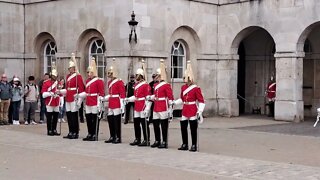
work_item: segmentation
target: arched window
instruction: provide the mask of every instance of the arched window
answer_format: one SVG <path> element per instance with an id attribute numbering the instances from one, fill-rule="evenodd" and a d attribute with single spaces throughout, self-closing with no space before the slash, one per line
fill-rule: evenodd
<path id="1" fill-rule="evenodd" d="M 56 58 L 55 55 L 57 52 L 57 47 L 55 43 L 56 42 L 50 41 L 45 45 L 44 52 L 44 72 L 48 72 L 49 74 L 51 71 L 53 61 L 54 62 L 56 62 Z"/>
<path id="2" fill-rule="evenodd" d="M 92 41 L 89 47 L 89 59 L 90 61 L 91 57 L 95 57 L 97 65 L 98 76 L 102 78 L 106 77 L 105 76 L 105 72 L 106 62 L 104 56 L 104 54 L 106 50 L 105 45 L 103 41 L 99 39 L 97 39 Z"/>
<path id="3" fill-rule="evenodd" d="M 175 41 L 172 46 L 171 53 L 171 78 L 179 80 L 181 80 L 183 79 L 184 71 L 186 65 L 185 54 L 185 49 L 183 43 L 179 41 Z"/>

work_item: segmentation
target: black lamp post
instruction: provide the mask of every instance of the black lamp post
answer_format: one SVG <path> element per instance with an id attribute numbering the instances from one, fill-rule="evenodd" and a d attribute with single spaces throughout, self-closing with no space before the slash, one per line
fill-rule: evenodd
<path id="1" fill-rule="evenodd" d="M 132 20 L 128 21 L 128 23 L 131 29 L 131 31 L 129 35 L 129 42 L 130 44 L 133 37 L 136 44 L 137 42 L 137 40 L 136 27 L 138 23 L 135 19 L 135 17 L 134 10 L 131 15 L 131 19 Z M 134 37 L 131 36 L 135 35 L 134 36 Z"/>

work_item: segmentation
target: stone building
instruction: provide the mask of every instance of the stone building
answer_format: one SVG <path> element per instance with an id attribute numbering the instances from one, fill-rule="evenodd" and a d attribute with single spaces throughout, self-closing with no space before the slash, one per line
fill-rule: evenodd
<path id="1" fill-rule="evenodd" d="M 244 113 L 250 113 L 252 109 L 258 107 L 262 108 L 262 114 L 266 113 L 266 100 L 265 95 L 266 85 L 271 75 L 275 75 L 277 86 L 275 120 L 301 121 L 306 116 L 315 116 L 316 108 L 320 106 L 320 77 L 317 73 L 320 69 L 319 56 L 320 48 L 320 1 L 316 0 L 0 0 L 0 73 L 5 73 L 11 76 L 15 74 L 26 79 L 30 74 L 40 78 L 43 73 L 49 71 L 53 61 L 57 66 L 61 75 L 65 75 L 71 52 L 75 52 L 78 59 L 81 73 L 85 74 L 90 56 L 95 56 L 98 62 L 99 75 L 104 78 L 104 68 L 115 58 L 120 71 L 120 77 L 125 80 L 139 65 L 139 59 L 145 59 L 147 67 L 148 80 L 157 68 L 161 59 L 165 59 L 167 66 L 169 81 L 172 85 L 178 98 L 185 66 L 187 60 L 191 60 L 196 76 L 197 84 L 201 86 L 206 100 L 206 115 L 238 116 Z M 136 19 L 139 23 L 136 28 L 137 36 L 137 42 L 128 42 L 130 30 L 128 23 L 132 10 L 136 15 Z"/>

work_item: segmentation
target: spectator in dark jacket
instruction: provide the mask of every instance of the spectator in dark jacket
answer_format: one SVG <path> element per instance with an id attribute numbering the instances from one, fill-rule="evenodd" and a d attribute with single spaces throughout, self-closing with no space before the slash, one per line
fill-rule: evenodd
<path id="1" fill-rule="evenodd" d="M 11 85 L 7 82 L 7 77 L 4 73 L 1 77 L 0 88 L 0 125 L 8 125 L 8 111 L 10 104 L 10 100 L 12 97 L 12 89 Z"/>

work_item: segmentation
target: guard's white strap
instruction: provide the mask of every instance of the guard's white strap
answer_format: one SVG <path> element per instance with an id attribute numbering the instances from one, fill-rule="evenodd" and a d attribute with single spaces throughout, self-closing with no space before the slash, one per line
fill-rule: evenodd
<path id="1" fill-rule="evenodd" d="M 71 91 L 72 90 L 77 90 L 79 88 L 67 88 L 67 90 Z"/>
<path id="2" fill-rule="evenodd" d="M 117 81 L 118 83 L 119 79 L 115 79 L 110 83 L 109 88 L 111 88 Z"/>
<path id="3" fill-rule="evenodd" d="M 88 93 L 85 95 L 90 96 L 99 96 L 97 95 L 99 94 L 95 93 L 90 94 Z"/>
<path id="4" fill-rule="evenodd" d="M 109 101 L 110 95 L 106 95 L 103 100 L 104 101 Z"/>
<path id="5" fill-rule="evenodd" d="M 97 77 L 96 77 L 92 79 L 86 84 L 86 87 L 88 87 L 94 82 L 100 79 Z"/>
<path id="6" fill-rule="evenodd" d="M 196 85 L 192 85 L 190 86 L 186 89 L 183 91 L 183 96 L 184 96 L 193 89 L 197 87 Z"/>
<path id="7" fill-rule="evenodd" d="M 77 76 L 77 73 L 74 73 L 68 77 L 67 82 L 68 82 L 72 79 Z"/>
<path id="8" fill-rule="evenodd" d="M 166 84 L 166 82 L 159 82 L 161 83 L 157 84 L 154 90 L 156 90 L 162 86 Z"/>
<path id="9" fill-rule="evenodd" d="M 275 83 L 271 83 L 273 84 L 270 84 L 268 88 L 271 88 L 277 84 Z"/>
<path id="10" fill-rule="evenodd" d="M 167 99 L 164 97 L 160 98 L 154 98 L 155 101 L 162 101 Z"/>
<path id="11" fill-rule="evenodd" d="M 136 98 L 135 101 L 140 101 L 145 100 L 145 97 L 141 97 L 143 98 Z"/>
<path id="12" fill-rule="evenodd" d="M 116 97 L 120 97 L 120 95 L 118 94 L 113 94 L 115 95 L 111 95 L 109 96 L 115 98 Z"/>
<path id="13" fill-rule="evenodd" d="M 197 103 L 194 101 L 190 102 L 182 102 L 186 105 L 192 105 Z"/>
<path id="14" fill-rule="evenodd" d="M 48 89 L 48 91 L 51 91 L 57 86 L 58 82 L 59 81 L 55 81 Z"/>
<path id="15" fill-rule="evenodd" d="M 134 90 L 135 88 L 135 90 L 142 86 L 142 85 L 147 84 L 144 80 L 143 82 L 141 82 L 135 86 Z"/>

